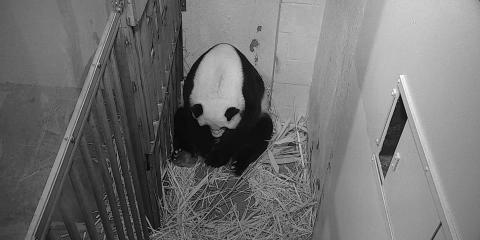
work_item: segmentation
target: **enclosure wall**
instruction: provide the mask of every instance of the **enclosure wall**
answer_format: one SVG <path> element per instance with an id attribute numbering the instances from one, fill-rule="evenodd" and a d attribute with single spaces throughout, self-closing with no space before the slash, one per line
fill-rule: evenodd
<path id="1" fill-rule="evenodd" d="M 286 120 L 289 118 L 293 119 L 294 115 L 299 116 L 307 116 L 307 106 L 314 65 L 317 46 L 324 12 L 325 0 L 285 0 L 281 2 L 277 34 L 277 44 L 275 54 L 275 61 L 273 79 L 273 90 L 272 99 L 273 105 L 282 119 Z"/>
<path id="2" fill-rule="evenodd" d="M 125 239 L 125 233 L 132 240 L 134 232 L 138 239 L 147 238 L 146 214 L 152 227 L 160 226 L 161 207 L 157 200 L 161 193 L 161 169 L 171 151 L 171 133 L 173 113 L 178 105 L 183 62 L 180 9 L 181 1 L 140 0 L 122 5 L 123 1 L 45 1 L 40 3 L 9 1 L 4 3 L 1 12 L 2 24 L 0 82 L 0 201 L 0 239 L 42 239 L 68 233 L 73 240 L 87 232 L 91 239 L 97 239 L 90 214 L 97 213 L 108 239 L 113 239 L 111 224 L 116 224 L 116 238 Z M 106 224 L 106 203 L 114 220 Z M 121 224 L 120 217 L 132 220 L 132 224 Z M 135 21 L 130 8 L 135 2 Z M 100 180 L 92 172 L 103 176 Z M 111 190 L 113 181 L 116 191 Z M 111 163 L 103 165 L 107 160 Z"/>
<path id="3" fill-rule="evenodd" d="M 210 0 L 204 1 L 186 0 L 186 10 L 183 15 L 185 71 L 189 70 L 191 66 L 198 57 L 215 44 L 224 42 L 235 45 L 249 60 L 256 68 L 265 81 L 268 93 L 272 82 L 272 77 L 274 61 L 275 41 L 279 7 L 279 0 L 263 1 L 245 0 L 247 1 L 228 1 Z"/>
<path id="4" fill-rule="evenodd" d="M 480 170 L 477 151 L 480 140 L 480 112 L 478 108 L 480 85 L 478 81 L 480 54 L 480 3 L 476 1 L 407 1 L 374 0 L 359 1 L 327 1 L 310 97 L 309 117 L 310 141 L 309 147 L 314 164 L 313 172 L 318 181 L 318 193 L 322 206 L 318 214 L 315 236 L 324 239 L 370 239 L 387 239 L 382 231 L 382 217 L 378 213 L 381 203 L 374 191 L 374 174 L 369 169 L 372 154 L 384 126 L 391 103 L 391 92 L 400 74 L 408 75 L 408 89 L 412 98 L 411 104 L 418 119 L 419 132 L 425 137 L 423 143 L 430 161 L 432 175 L 437 176 L 435 183 L 447 215 L 455 239 L 479 239 L 480 233 L 477 224 L 480 220 L 480 211 L 478 207 Z M 361 207 L 369 204 L 374 210 L 364 212 Z M 350 198 L 345 200 L 346 193 Z"/>
<path id="5" fill-rule="evenodd" d="M 263 78 L 266 85 L 267 102 L 271 102 L 281 119 L 293 118 L 294 112 L 298 117 L 307 115 L 308 92 L 310 88 L 316 49 L 326 0 L 291 0 L 281 1 L 277 0 L 261 1 L 223 1 L 215 0 L 201 1 L 187 0 L 186 10 L 183 14 L 184 31 L 185 71 L 189 70 L 194 61 L 205 51 L 217 43 L 226 42 L 237 46 L 257 69 Z"/>
<path id="6" fill-rule="evenodd" d="M 312 176 L 315 180 L 316 197 L 321 204 L 317 215 L 314 239 L 388 239 L 387 233 L 382 214 L 383 208 L 377 194 L 373 169 L 370 163 L 371 151 L 366 130 L 366 118 L 363 104 L 361 100 L 361 89 L 358 84 L 358 77 L 354 55 L 363 17 L 363 9 L 366 1 L 353 1 L 326 1 L 325 15 L 321 31 L 310 95 L 308 127 L 310 132 L 308 149 L 312 160 Z"/>

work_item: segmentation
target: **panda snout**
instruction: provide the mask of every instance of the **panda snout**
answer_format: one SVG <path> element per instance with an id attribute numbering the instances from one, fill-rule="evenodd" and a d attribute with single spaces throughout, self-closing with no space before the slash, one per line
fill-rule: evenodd
<path id="1" fill-rule="evenodd" d="M 211 133 L 214 138 L 218 138 L 222 136 L 225 130 L 225 128 L 221 128 L 217 129 L 211 129 Z"/>

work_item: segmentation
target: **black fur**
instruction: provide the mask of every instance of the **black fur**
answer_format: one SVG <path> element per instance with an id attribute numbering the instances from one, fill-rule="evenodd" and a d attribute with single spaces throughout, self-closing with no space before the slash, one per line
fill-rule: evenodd
<path id="1" fill-rule="evenodd" d="M 267 147 L 273 131 L 273 124 L 269 115 L 262 112 L 261 104 L 265 89 L 262 78 L 245 56 L 237 49 L 235 49 L 241 61 L 244 78 L 242 92 L 245 102 L 245 108 L 241 115 L 242 119 L 236 129 L 226 129 L 222 136 L 218 139 L 212 137 L 208 125 L 200 126 L 192 114 L 198 117 L 198 107 L 190 106 L 190 95 L 194 86 L 194 80 L 197 69 L 205 54 L 209 52 L 214 46 L 197 59 L 190 70 L 185 81 L 183 91 L 184 106 L 178 109 L 175 115 L 174 130 L 174 151 L 186 151 L 195 156 L 199 155 L 205 158 L 205 163 L 210 166 L 215 167 L 219 167 L 227 164 L 231 159 L 235 175 L 241 175 L 248 165 L 257 159 Z M 228 109 L 224 116 L 231 119 L 237 113 L 238 109 L 234 108 L 232 110 Z"/>
<path id="2" fill-rule="evenodd" d="M 203 109 L 202 105 L 198 104 L 195 104 L 195 105 L 191 107 L 191 110 L 194 117 L 197 118 L 203 114 Z"/>
<path id="3" fill-rule="evenodd" d="M 229 121 L 238 113 L 239 113 L 240 110 L 239 109 L 234 107 L 229 107 L 231 108 L 228 108 L 224 115 L 225 115 L 225 116 L 227 120 L 228 121 Z"/>

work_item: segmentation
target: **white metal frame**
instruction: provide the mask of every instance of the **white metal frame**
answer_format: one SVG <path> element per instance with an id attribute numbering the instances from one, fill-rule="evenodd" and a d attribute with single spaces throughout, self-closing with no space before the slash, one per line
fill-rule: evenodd
<path id="1" fill-rule="evenodd" d="M 379 191 L 379 195 L 384 205 L 386 223 L 391 239 L 394 239 L 392 227 L 387 204 L 385 200 L 385 194 L 383 186 L 384 178 L 379 159 L 379 154 L 383 145 L 389 124 L 396 105 L 401 95 L 409 121 L 407 121 L 408 125 L 412 131 L 416 148 L 419 154 L 422 167 L 424 169 L 427 182 L 434 204 L 435 209 L 442 223 L 442 230 L 448 240 L 459 240 L 460 238 L 456 232 L 452 214 L 449 210 L 447 202 L 444 194 L 439 186 L 439 177 L 437 172 L 432 163 L 433 159 L 428 149 L 424 135 L 415 110 L 415 105 L 408 89 L 407 75 L 400 75 L 396 87 L 392 91 L 393 98 L 390 110 L 383 129 L 380 138 L 376 139 L 376 143 L 377 147 L 372 156 L 372 166 L 377 174 L 377 186 Z"/>

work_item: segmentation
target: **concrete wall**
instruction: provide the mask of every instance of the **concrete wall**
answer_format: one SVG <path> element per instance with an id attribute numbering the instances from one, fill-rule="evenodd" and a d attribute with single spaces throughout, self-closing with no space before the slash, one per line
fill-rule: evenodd
<path id="1" fill-rule="evenodd" d="M 55 157 L 78 95 L 83 84 L 83 76 L 88 68 L 87 63 L 93 54 L 104 28 L 109 11 L 110 0 L 102 1 L 89 0 L 85 1 L 58 0 L 38 1 L 12 1 L 2 1 L 0 12 L 0 187 L 0 239 L 23 239 L 34 212 Z"/>
<path id="2" fill-rule="evenodd" d="M 366 118 L 364 106 L 361 100 L 361 89 L 358 83 L 358 76 L 355 58 L 356 45 L 363 17 L 363 10 L 367 1 L 350 0 L 336 1 L 326 1 L 324 20 L 317 51 L 315 67 L 310 94 L 308 126 L 309 130 L 309 149 L 312 162 L 312 175 L 315 180 L 316 197 L 321 203 L 317 215 L 313 239 L 388 239 L 383 210 L 377 190 L 376 180 L 372 166 L 371 157 L 372 151 L 369 144 L 366 128 Z"/>
<path id="3" fill-rule="evenodd" d="M 223 1 L 215 0 L 201 1 L 187 0 L 187 11 L 183 13 L 185 69 L 187 73 L 192 64 L 203 52 L 216 43 L 223 42 L 228 42 L 237 46 L 249 59 L 253 63 L 264 79 L 266 85 L 268 97 L 272 96 L 273 106 L 282 119 L 291 118 L 295 111 L 297 116 L 306 115 L 308 98 L 320 28 L 322 22 L 325 0 L 281 0 L 258 1 L 251 0 L 245 1 Z"/>
<path id="4" fill-rule="evenodd" d="M 282 119 L 293 118 L 294 113 L 298 116 L 306 116 L 307 112 L 307 105 L 314 64 L 317 45 L 323 18 L 323 12 L 325 4 L 325 0 L 285 0 L 281 2 L 275 58 L 275 65 L 272 102 L 274 107 Z"/>
<path id="5" fill-rule="evenodd" d="M 6 1 L 3 5 L 0 18 L 2 22 L 0 44 L 1 60 L 0 83 L 31 84 L 60 87 L 82 87 L 81 77 L 85 66 L 100 39 L 109 11 L 110 1 L 95 1 L 91 0 L 85 1 L 60 1 L 51 0 L 47 1 Z"/>
<path id="6" fill-rule="evenodd" d="M 185 76 L 188 71 L 196 59 L 204 52 L 217 43 L 227 42 L 236 46 L 250 61 L 257 69 L 263 78 L 269 95 L 272 78 L 274 57 L 275 41 L 277 26 L 279 6 L 280 0 L 259 1 L 253 0 L 233 1 L 211 0 L 202 1 L 190 0 L 186 0 L 186 5 L 187 11 L 182 13 L 184 36 L 184 48 Z"/>
<path id="7" fill-rule="evenodd" d="M 366 168 L 375 145 L 375 139 L 380 137 L 392 99 L 390 93 L 400 74 L 408 74 L 408 90 L 412 96 L 412 104 L 419 121 L 419 129 L 425 140 L 424 144 L 430 161 L 432 174 L 438 177 L 436 184 L 456 239 L 480 239 L 480 231 L 477 224 L 480 220 L 480 209 L 477 204 L 480 197 L 480 163 L 477 152 L 480 135 L 480 111 L 478 107 L 480 47 L 480 3 L 476 1 L 430 1 L 426 0 L 412 1 L 372 0 L 359 1 L 347 0 L 327 1 L 310 96 L 309 119 L 311 156 L 314 165 L 312 171 L 316 178 L 319 198 L 323 191 L 322 205 L 318 214 L 315 236 L 324 236 L 318 239 L 385 239 L 385 232 L 380 231 L 383 220 L 378 211 L 361 211 L 360 206 L 368 205 L 378 210 L 381 202 L 372 190 L 373 185 L 372 174 Z M 345 200 L 346 193 L 351 198 L 359 187 L 366 190 L 353 199 Z M 378 228 L 372 228 L 372 223 L 376 224 Z"/>

